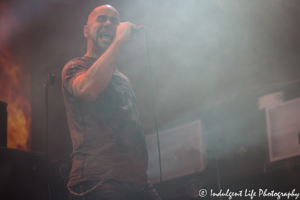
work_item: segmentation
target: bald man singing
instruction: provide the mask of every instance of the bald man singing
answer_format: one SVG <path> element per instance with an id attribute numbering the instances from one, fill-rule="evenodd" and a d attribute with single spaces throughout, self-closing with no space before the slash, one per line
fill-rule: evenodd
<path id="1" fill-rule="evenodd" d="M 137 28 L 134 24 L 128 22 L 120 23 L 120 16 L 116 9 L 108 5 L 103 5 L 93 10 L 88 17 L 88 21 L 84 28 L 84 35 L 87 40 L 87 51 L 85 55 L 69 61 L 64 67 L 62 73 L 62 85 L 70 132 L 73 145 L 72 166 L 68 184 L 71 199 L 102 200 L 126 200 L 130 199 L 153 200 L 160 199 L 156 191 L 148 180 L 147 172 L 148 162 L 148 153 L 139 118 L 136 99 L 128 78 L 117 70 L 115 66 L 123 46 L 132 40 L 133 36 L 132 31 Z"/>

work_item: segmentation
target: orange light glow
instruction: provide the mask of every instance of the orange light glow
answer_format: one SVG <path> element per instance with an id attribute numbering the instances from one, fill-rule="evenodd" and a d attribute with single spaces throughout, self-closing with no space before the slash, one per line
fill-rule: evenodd
<path id="1" fill-rule="evenodd" d="M 30 72 L 26 71 L 24 66 L 22 64 L 18 64 L 15 60 L 17 56 L 13 55 L 9 48 L 9 44 L 7 44 L 8 38 L 12 29 L 16 23 L 14 19 L 5 5 L 0 5 L 0 10 L 5 11 L 0 22 L 1 29 L 0 34 L 0 100 L 5 102 L 8 104 L 7 109 L 8 114 L 7 123 L 7 147 L 25 150 L 31 150 L 30 140 L 31 141 L 30 133 L 31 121 L 31 108 L 29 99 L 30 93 Z M 22 63 L 22 61 L 18 61 L 18 63 Z"/>
<path id="2" fill-rule="evenodd" d="M 30 76 L 22 73 L 21 68 L 12 61 L 10 56 L 9 52 L 3 53 L 3 48 L 0 57 L 0 63 L 2 67 L 1 72 L 2 70 L 0 81 L 0 99 L 3 101 L 8 103 L 7 110 L 8 114 L 7 123 L 8 123 L 7 130 L 7 147 L 21 149 L 26 150 L 30 150 L 30 135 L 31 115 L 30 117 L 31 109 L 30 104 L 28 98 L 30 91 Z"/>

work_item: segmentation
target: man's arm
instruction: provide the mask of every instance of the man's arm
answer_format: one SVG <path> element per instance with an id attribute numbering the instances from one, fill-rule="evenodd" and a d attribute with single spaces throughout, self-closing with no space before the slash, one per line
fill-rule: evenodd
<path id="1" fill-rule="evenodd" d="M 100 57 L 89 69 L 86 73 L 79 76 L 73 81 L 72 87 L 73 93 L 76 97 L 84 100 L 93 101 L 102 93 L 109 83 L 112 77 L 117 60 L 120 54 L 120 52 L 125 43 L 129 41 L 131 37 L 131 29 L 136 26 L 128 22 L 126 23 L 122 23 L 118 26 L 115 39 L 109 47 Z"/>

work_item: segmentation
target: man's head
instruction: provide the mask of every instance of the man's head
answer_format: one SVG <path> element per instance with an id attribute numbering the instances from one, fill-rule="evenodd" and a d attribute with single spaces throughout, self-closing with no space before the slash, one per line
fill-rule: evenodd
<path id="1" fill-rule="evenodd" d="M 102 53 L 109 47 L 116 35 L 116 29 L 120 22 L 120 16 L 117 10 L 111 6 L 107 5 L 103 5 L 94 9 L 90 14 L 88 18 L 87 24 L 84 27 L 84 35 L 86 39 L 87 37 L 87 48 L 88 54 L 91 50 L 94 55 L 95 51 L 100 51 L 96 54 L 100 53 Z"/>

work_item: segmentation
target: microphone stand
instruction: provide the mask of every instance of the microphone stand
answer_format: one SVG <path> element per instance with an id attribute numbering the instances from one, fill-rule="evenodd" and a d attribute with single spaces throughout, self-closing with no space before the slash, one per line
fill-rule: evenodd
<path id="1" fill-rule="evenodd" d="M 49 74 L 47 80 L 46 78 L 44 86 L 45 90 L 45 99 L 46 117 L 46 149 L 45 156 L 46 174 L 46 200 L 52 199 L 51 198 L 50 192 L 49 177 L 49 157 L 48 140 L 48 104 L 48 93 L 49 87 L 50 85 L 54 85 L 55 81 L 55 74 Z"/>

